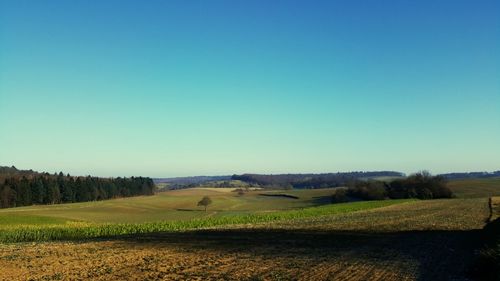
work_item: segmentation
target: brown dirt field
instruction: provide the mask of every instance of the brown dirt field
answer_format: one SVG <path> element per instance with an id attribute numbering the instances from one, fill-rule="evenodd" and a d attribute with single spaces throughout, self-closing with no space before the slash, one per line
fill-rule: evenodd
<path id="1" fill-rule="evenodd" d="M 487 199 L 472 201 L 442 201 L 428 201 L 401 205 L 337 216 L 326 217 L 310 221 L 297 221 L 285 228 L 286 223 L 272 226 L 176 233 L 168 233 L 83 242 L 20 243 L 0 245 L 0 280 L 465 280 L 465 271 L 473 255 L 479 231 L 488 215 Z M 368 226 L 360 226 L 369 222 Z M 379 222 L 382 226 L 377 230 Z"/>
<path id="2" fill-rule="evenodd" d="M 178 234 L 161 234 L 110 241 L 96 241 L 84 243 L 70 243 L 66 242 L 4 245 L 0 248 L 0 279 L 5 280 L 277 280 L 446 280 L 449 276 L 462 277 L 465 261 L 457 257 L 468 255 L 462 245 L 476 234 L 466 232 L 373 234 L 365 233 L 319 232 L 234 230 L 230 231 L 212 231 Z"/>

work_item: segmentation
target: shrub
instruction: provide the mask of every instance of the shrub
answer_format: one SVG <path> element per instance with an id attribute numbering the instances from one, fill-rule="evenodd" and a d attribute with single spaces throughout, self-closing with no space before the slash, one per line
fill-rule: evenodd
<path id="1" fill-rule="evenodd" d="M 410 176 L 405 179 L 396 180 L 387 185 L 387 192 L 389 197 L 394 199 L 411 198 L 427 199 L 444 198 L 451 198 L 453 195 L 451 190 L 447 186 L 446 180 L 442 177 L 438 176 L 433 176 L 425 171 L 423 172 L 417 173 Z"/>

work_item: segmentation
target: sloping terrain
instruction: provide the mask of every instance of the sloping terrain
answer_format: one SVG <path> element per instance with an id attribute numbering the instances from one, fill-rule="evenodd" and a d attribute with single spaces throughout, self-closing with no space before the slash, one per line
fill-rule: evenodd
<path id="1" fill-rule="evenodd" d="M 14 216 L 19 217 L 19 223 L 45 221 L 54 218 L 58 220 L 106 223 L 132 223 L 149 222 L 165 220 L 188 220 L 188 219 L 263 211 L 295 209 L 314 206 L 331 202 L 329 198 L 334 193 L 334 189 L 299 190 L 289 191 L 300 199 L 296 200 L 290 200 L 285 198 L 269 197 L 258 195 L 264 193 L 274 194 L 274 191 L 250 191 L 241 196 L 229 189 L 223 188 L 191 188 L 193 189 L 174 190 L 160 193 L 153 196 L 143 196 L 91 202 L 51 205 L 45 205 L 0 209 L 0 226 L 7 224 L 15 224 L 16 220 L 8 219 Z M 210 196 L 213 202 L 208 208 L 208 212 L 204 212 L 202 208 L 197 206 L 197 202 L 204 196 Z"/>
<path id="2" fill-rule="evenodd" d="M 496 196 L 500 196 L 500 178 L 497 177 L 493 178 L 475 178 L 465 179 L 449 180 L 448 185 L 455 195 L 460 198 L 475 198 Z"/>

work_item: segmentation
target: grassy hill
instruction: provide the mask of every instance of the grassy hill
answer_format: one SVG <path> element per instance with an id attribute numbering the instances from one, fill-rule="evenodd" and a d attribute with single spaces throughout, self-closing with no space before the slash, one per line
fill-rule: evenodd
<path id="1" fill-rule="evenodd" d="M 58 224 L 65 221 L 77 221 L 107 223 L 129 223 L 150 222 L 168 220 L 187 220 L 196 218 L 225 216 L 229 215 L 297 209 L 315 206 L 329 202 L 329 198 L 335 191 L 331 189 L 299 190 L 285 191 L 299 198 L 297 199 L 262 196 L 262 194 L 275 194 L 284 191 L 264 191 L 256 190 L 247 192 L 241 196 L 233 192 L 234 188 L 190 188 L 192 189 L 173 190 L 159 193 L 153 196 L 143 196 L 102 201 L 52 205 L 43 205 L 4 209 L 0 209 L 0 225 L 25 224 Z M 197 207 L 197 202 L 205 195 L 210 196 L 213 202 L 206 213 L 201 207 Z"/>

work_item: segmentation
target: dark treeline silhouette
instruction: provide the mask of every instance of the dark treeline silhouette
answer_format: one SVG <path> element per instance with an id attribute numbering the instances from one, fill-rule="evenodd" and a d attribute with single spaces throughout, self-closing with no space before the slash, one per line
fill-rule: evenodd
<path id="1" fill-rule="evenodd" d="M 449 198 L 453 196 L 452 192 L 447 186 L 446 179 L 441 176 L 433 176 L 426 171 L 414 174 L 402 179 L 396 179 L 388 183 L 384 182 L 371 180 L 367 181 L 357 181 L 350 183 L 345 196 L 357 198 L 365 200 L 399 199 L 410 198 L 426 199 Z M 332 200 L 336 201 L 340 198 L 333 198 Z"/>
<path id="2" fill-rule="evenodd" d="M 436 176 L 432 176 L 429 172 L 424 171 L 411 175 L 404 179 L 398 179 L 391 182 L 387 186 L 388 196 L 393 199 L 410 198 L 428 199 L 447 198 L 451 198 L 453 195 L 452 191 L 448 188 L 446 179 L 440 175 Z"/>
<path id="3" fill-rule="evenodd" d="M 27 176 L 35 174 L 37 174 L 38 173 L 32 170 L 20 170 L 18 169 L 14 166 L 9 167 L 5 166 L 0 166 L 0 183 L 3 183 L 4 180 L 9 177 L 16 176 L 23 176 L 21 175 Z"/>
<path id="4" fill-rule="evenodd" d="M 405 175 L 403 173 L 391 171 L 379 171 L 375 172 L 354 172 L 336 173 L 314 174 L 282 174 L 276 175 L 254 174 L 233 175 L 232 180 L 240 180 L 248 183 L 261 185 L 262 186 L 303 188 L 323 188 L 343 186 L 352 181 L 365 178 L 380 177 L 401 177 Z"/>
<path id="5" fill-rule="evenodd" d="M 3 172 L 0 178 L 0 208 L 16 207 L 37 204 L 53 204 L 102 200 L 121 197 L 127 197 L 141 195 L 150 195 L 154 194 L 155 186 L 152 179 L 143 177 L 119 178 L 78 177 L 74 177 L 69 175 L 65 175 L 61 172 L 58 174 L 39 173 L 31 171 L 20 171 L 16 173 L 13 166 L 7 173 L 5 167 L 1 167 Z"/>

